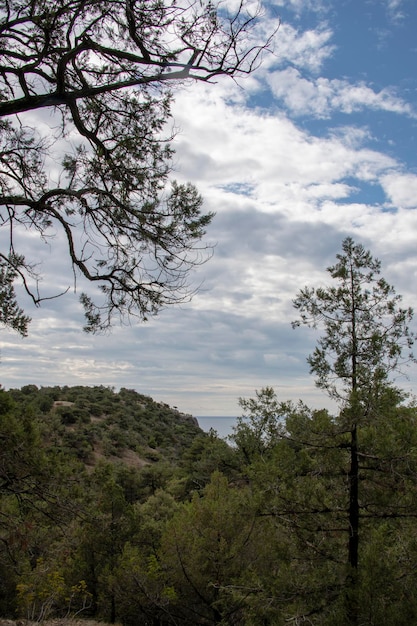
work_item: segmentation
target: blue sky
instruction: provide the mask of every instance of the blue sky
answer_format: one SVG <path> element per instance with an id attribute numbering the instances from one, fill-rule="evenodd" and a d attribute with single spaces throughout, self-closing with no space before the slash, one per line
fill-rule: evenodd
<path id="1" fill-rule="evenodd" d="M 81 332 L 82 317 L 77 294 L 71 293 L 29 312 L 34 317 L 28 338 L 22 339 L 7 330 L 2 332 L 0 381 L 7 388 L 32 383 L 39 385 L 106 385 L 132 388 L 195 415 L 239 415 L 238 397 L 248 397 L 263 386 L 272 385 L 282 400 L 301 398 L 313 406 L 329 406 L 329 401 L 315 386 L 305 361 L 319 335 L 308 329 L 291 330 L 292 300 L 303 285 L 327 284 L 326 267 L 332 264 L 347 234 L 365 245 L 382 262 L 383 274 L 404 298 L 404 305 L 417 307 L 417 148 L 417 6 L 414 0 L 285 0 L 265 3 L 265 29 L 278 16 L 282 19 L 273 50 L 254 75 L 236 82 L 223 78 L 213 85 L 190 84 L 177 92 L 173 113 L 177 129 L 175 167 L 178 180 L 194 182 L 204 196 L 206 209 L 217 212 L 206 239 L 215 245 L 214 257 L 196 272 L 195 284 L 201 284 L 200 293 L 188 304 L 166 310 L 150 322 L 115 328 L 109 336 L 86 336 Z M 38 253 L 51 284 L 68 286 L 69 267 L 46 246 Z M 397 382 L 411 391 L 417 391 L 417 371 L 410 367 L 409 378 Z"/>

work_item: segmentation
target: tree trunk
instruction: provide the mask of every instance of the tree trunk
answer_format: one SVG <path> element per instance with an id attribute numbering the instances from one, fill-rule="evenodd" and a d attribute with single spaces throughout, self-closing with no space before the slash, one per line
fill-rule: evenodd
<path id="1" fill-rule="evenodd" d="M 351 452 L 351 461 L 349 473 L 349 530 L 348 559 L 349 571 L 347 579 L 347 585 L 346 606 L 350 626 L 356 626 L 358 622 L 357 587 L 358 565 L 359 537 L 359 472 L 358 455 L 357 432 L 356 422 L 352 427 L 351 434 L 351 444 L 350 448 Z"/>
<path id="2" fill-rule="evenodd" d="M 110 622 L 111 624 L 115 624 L 116 620 L 116 611 L 115 596 L 113 592 L 112 591 L 111 598 L 111 607 Z"/>

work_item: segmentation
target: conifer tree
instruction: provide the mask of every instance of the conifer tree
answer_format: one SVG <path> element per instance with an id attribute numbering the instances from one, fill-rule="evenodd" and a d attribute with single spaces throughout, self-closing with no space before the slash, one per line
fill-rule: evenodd
<path id="1" fill-rule="evenodd" d="M 327 269 L 335 283 L 328 287 L 301 289 L 293 304 L 300 314 L 299 320 L 293 323 L 294 328 L 303 324 L 314 328 L 318 326 L 325 329 L 312 355 L 307 358 L 312 372 L 317 376 L 316 384 L 339 402 L 341 408 L 340 423 L 349 436 L 346 446 L 349 451 L 348 493 L 349 538 L 348 545 L 347 608 L 349 624 L 357 625 L 359 612 L 357 593 L 361 509 L 360 484 L 363 452 L 359 434 L 362 428 L 369 426 L 380 415 L 389 409 L 387 401 L 398 403 L 400 396 L 392 386 L 390 374 L 401 369 L 401 365 L 414 359 L 411 352 L 414 336 L 409 327 L 413 314 L 412 309 L 400 307 L 401 298 L 380 274 L 381 264 L 360 244 L 356 244 L 349 236 L 342 244 L 343 254 L 338 254 L 336 264 Z"/>

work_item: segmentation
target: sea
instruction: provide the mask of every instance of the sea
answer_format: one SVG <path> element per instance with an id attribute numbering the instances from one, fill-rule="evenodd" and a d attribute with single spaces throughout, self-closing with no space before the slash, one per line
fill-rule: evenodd
<path id="1" fill-rule="evenodd" d="M 200 428 L 206 432 L 212 429 L 216 431 L 219 437 L 223 438 L 227 438 L 231 434 L 234 427 L 236 423 L 236 417 L 224 416 L 195 416 L 198 421 Z"/>

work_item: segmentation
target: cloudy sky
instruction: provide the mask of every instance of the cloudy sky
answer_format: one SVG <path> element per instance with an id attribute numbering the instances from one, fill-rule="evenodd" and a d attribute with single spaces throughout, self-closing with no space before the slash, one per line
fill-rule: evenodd
<path id="1" fill-rule="evenodd" d="M 384 275 L 404 298 L 404 304 L 417 307 L 417 69 L 417 6 L 414 0 L 276 0 L 267 4 L 265 19 L 282 19 L 273 52 L 253 76 L 237 82 L 222 80 L 212 85 L 189 85 L 177 93 L 174 111 L 176 128 L 176 178 L 195 183 L 205 198 L 205 209 L 217 212 L 206 241 L 215 244 L 214 257 L 197 271 L 194 281 L 202 287 L 191 303 L 165 311 L 146 324 L 117 328 L 108 336 L 87 336 L 81 332 L 82 317 L 77 294 L 71 293 L 29 311 L 33 319 L 28 338 L 22 339 L 7 330 L 1 330 L 0 381 L 5 388 L 27 385 L 105 385 L 131 388 L 195 415 L 239 415 L 238 397 L 250 397 L 263 386 L 273 385 L 282 400 L 301 398 L 313 406 L 329 406 L 328 400 L 315 386 L 305 361 L 319 335 L 307 329 L 292 330 L 290 322 L 296 317 L 291 303 L 301 286 L 327 284 L 326 267 L 332 264 L 344 238 L 350 235 L 382 261 Z M 51 261 L 43 251 L 51 279 L 63 285 L 62 266 Z M 411 367 L 408 380 L 397 381 L 404 387 L 417 392 L 417 371 Z"/>

